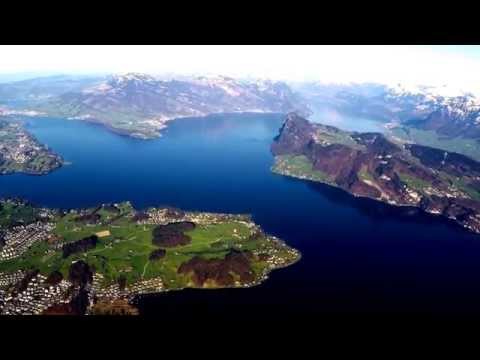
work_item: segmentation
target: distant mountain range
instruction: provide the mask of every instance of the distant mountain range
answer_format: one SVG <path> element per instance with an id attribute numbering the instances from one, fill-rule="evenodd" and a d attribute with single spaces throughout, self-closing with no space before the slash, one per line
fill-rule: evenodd
<path id="1" fill-rule="evenodd" d="M 394 136 L 413 142 L 442 148 L 480 159 L 479 141 L 480 137 L 480 101 L 469 93 L 446 93 L 446 88 L 389 86 L 378 84 L 326 84 L 315 82 L 296 84 L 278 81 L 233 79 L 225 76 L 207 77 L 157 77 L 146 74 L 129 73 L 124 75 L 100 76 L 74 76 L 60 75 L 0 84 L 0 105 L 33 110 L 52 116 L 100 123 L 114 131 L 141 138 L 153 138 L 159 136 L 167 121 L 177 118 L 203 116 L 215 113 L 246 112 L 262 112 L 285 113 L 293 111 L 307 117 L 319 106 L 327 106 L 341 113 L 378 121 Z"/>
<path id="2" fill-rule="evenodd" d="M 141 138 L 150 138 L 157 137 L 167 121 L 178 118 L 204 116 L 216 113 L 251 112 L 284 113 L 295 111 L 307 115 L 311 112 L 301 97 L 292 91 L 288 85 L 282 82 L 264 81 L 251 82 L 241 81 L 226 77 L 202 77 L 180 80 L 163 80 L 146 74 L 128 73 L 130 74 L 112 76 L 102 81 L 68 91 L 53 97 L 41 104 L 36 106 L 36 110 L 55 116 L 101 123 L 114 131 Z"/>
<path id="3" fill-rule="evenodd" d="M 384 126 L 386 132 L 393 136 L 409 142 L 440 148 L 450 151 L 461 153 L 474 158 L 480 161 L 480 100 L 470 93 L 448 92 L 448 88 L 420 86 L 407 88 L 400 85 L 396 86 L 388 86 L 376 84 L 361 84 L 339 85 L 316 83 L 305 83 L 293 87 L 312 108 L 323 107 L 331 108 L 342 114 L 377 121 Z"/>
<path id="4" fill-rule="evenodd" d="M 342 112 L 373 119 L 396 125 L 404 125 L 425 130 L 433 130 L 446 137 L 455 137 L 459 136 L 467 138 L 480 139 L 480 100 L 468 93 L 446 95 L 443 88 L 439 88 L 422 86 L 407 88 L 400 86 L 389 87 L 384 85 L 374 84 L 335 85 L 318 83 L 309 83 L 300 85 L 296 89 L 310 105 L 329 105 Z"/>
<path id="5" fill-rule="evenodd" d="M 83 88 L 102 81 L 102 77 L 84 76 L 57 75 L 27 79 L 19 81 L 0 83 L 0 105 L 4 105 L 9 103 L 27 105 L 31 106 L 33 104 L 42 102 L 68 92 L 75 91 L 79 91 Z"/>

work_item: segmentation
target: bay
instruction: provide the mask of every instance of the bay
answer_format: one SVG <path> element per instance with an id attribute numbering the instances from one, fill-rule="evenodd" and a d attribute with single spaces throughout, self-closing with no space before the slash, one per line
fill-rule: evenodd
<path id="1" fill-rule="evenodd" d="M 136 208 L 166 205 L 193 210 L 252 214 L 254 220 L 268 232 L 279 237 L 302 252 L 302 259 L 293 266 L 273 272 L 266 282 L 256 288 L 213 290 L 186 290 L 142 297 L 138 300 L 142 314 L 174 318 L 189 318 L 200 315 L 229 317 L 236 319 L 248 317 L 267 318 L 297 316 L 302 314 L 363 313 L 400 313 L 425 312 L 437 315 L 480 315 L 480 237 L 464 230 L 447 220 L 410 209 L 393 207 L 372 200 L 355 198 L 340 190 L 324 185 L 284 177 L 270 172 L 273 158 L 268 148 L 285 118 L 280 114 L 223 114 L 202 118 L 182 119 L 171 122 L 161 138 L 153 140 L 139 140 L 112 133 L 100 126 L 78 121 L 68 121 L 44 118 L 26 120 L 26 127 L 41 141 L 63 156 L 70 164 L 45 176 L 8 175 L 0 177 L 0 196 L 21 196 L 41 206 L 66 208 L 87 207 L 103 203 L 130 200 Z"/>

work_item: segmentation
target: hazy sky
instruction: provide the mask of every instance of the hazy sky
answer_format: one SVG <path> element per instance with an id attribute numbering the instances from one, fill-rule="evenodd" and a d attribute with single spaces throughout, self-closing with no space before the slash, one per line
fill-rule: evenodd
<path id="1" fill-rule="evenodd" d="M 190 74 L 220 74 L 232 76 L 250 76 L 275 79 L 298 80 L 322 80 L 326 82 L 371 82 L 444 85 L 473 89 L 480 88 L 480 46 L 259 46 L 101 46 L 0 46 L 0 73 L 51 72 L 66 73 L 133 72 L 164 73 L 168 72 Z"/>

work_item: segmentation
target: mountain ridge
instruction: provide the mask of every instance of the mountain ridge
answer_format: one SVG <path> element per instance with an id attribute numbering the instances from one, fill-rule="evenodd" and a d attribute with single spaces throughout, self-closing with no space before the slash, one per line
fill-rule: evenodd
<path id="1" fill-rule="evenodd" d="M 114 75 L 99 83 L 79 91 L 64 93 L 38 109 L 54 116 L 61 116 L 73 119 L 93 121 L 135 137 L 148 138 L 158 137 L 166 122 L 177 118 L 190 117 L 199 117 L 217 113 L 249 112 L 286 113 L 293 110 L 309 115 L 310 110 L 303 100 L 284 83 L 271 81 L 253 82 L 240 81 L 226 77 L 199 77 L 188 80 L 163 80 L 150 75 L 138 73 L 129 73 L 122 75 Z"/>

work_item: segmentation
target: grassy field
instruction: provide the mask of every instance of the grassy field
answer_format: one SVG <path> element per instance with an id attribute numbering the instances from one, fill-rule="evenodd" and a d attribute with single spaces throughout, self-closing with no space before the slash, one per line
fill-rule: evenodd
<path id="1" fill-rule="evenodd" d="M 5 228 L 11 226 L 17 222 L 22 221 L 29 223 L 33 222 L 36 218 L 38 214 L 38 210 L 33 207 L 29 205 L 25 205 L 19 207 L 9 203 L 4 203 L 0 208 L 0 228 Z"/>
<path id="2" fill-rule="evenodd" d="M 122 133 L 129 134 L 138 133 L 143 135 L 147 138 L 154 138 L 158 137 L 158 133 L 150 125 L 141 123 L 150 117 L 138 111 L 135 111 L 128 107 L 118 108 L 114 110 L 105 109 L 101 111 L 90 107 L 86 107 L 79 103 L 59 102 L 54 102 L 42 104 L 36 107 L 36 110 L 46 113 L 50 116 L 61 119 L 78 117 L 89 115 L 90 119 L 102 124 L 109 128 Z"/>
<path id="3" fill-rule="evenodd" d="M 469 186 L 464 182 L 461 180 L 456 179 L 453 181 L 455 186 L 462 191 L 468 194 L 471 198 L 475 200 L 480 201 L 480 192 L 473 188 Z"/>
<path id="4" fill-rule="evenodd" d="M 316 133 L 316 138 L 321 139 L 330 143 L 342 144 L 355 149 L 362 149 L 365 147 L 358 143 L 351 137 L 351 133 L 343 130 L 338 131 L 334 131 L 329 129 L 323 125 L 319 125 L 320 129 Z"/>
<path id="5" fill-rule="evenodd" d="M 359 172 L 358 171 L 358 176 L 361 180 L 365 180 L 371 182 L 375 182 L 375 180 L 371 174 L 370 174 L 363 166 Z"/>
<path id="6" fill-rule="evenodd" d="M 440 172 L 440 176 L 445 180 L 453 184 L 456 188 L 465 193 L 469 196 L 474 200 L 480 201 L 480 192 L 468 185 L 468 184 L 464 179 L 455 177 L 444 172 Z"/>
<path id="7" fill-rule="evenodd" d="M 275 156 L 275 163 L 272 168 L 272 171 L 280 174 L 298 177 L 321 182 L 329 183 L 331 182 L 328 176 L 322 172 L 314 169 L 313 168 L 311 163 L 306 156 L 301 155 L 299 156 L 285 155 Z"/>
<path id="8" fill-rule="evenodd" d="M 402 173 L 397 173 L 400 178 L 402 182 L 403 182 L 409 187 L 422 192 L 427 188 L 431 186 L 432 185 L 428 182 L 421 179 L 410 176 Z"/>

